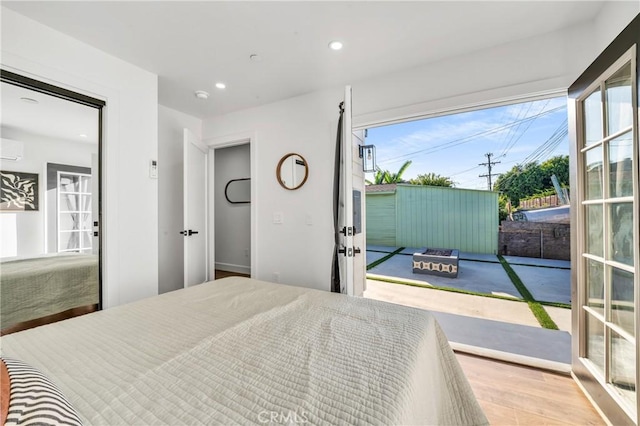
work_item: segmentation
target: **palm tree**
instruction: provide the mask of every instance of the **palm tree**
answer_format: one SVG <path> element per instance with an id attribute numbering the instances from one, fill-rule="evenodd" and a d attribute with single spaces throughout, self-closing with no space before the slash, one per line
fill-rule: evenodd
<path id="1" fill-rule="evenodd" d="M 420 174 L 415 178 L 410 180 L 410 183 L 414 185 L 436 186 L 445 187 L 454 187 L 455 183 L 450 178 L 432 173 L 425 174 Z"/>
<path id="2" fill-rule="evenodd" d="M 385 184 L 402 183 L 406 183 L 402 179 L 402 175 L 411 164 L 412 162 L 410 159 L 401 166 L 397 173 L 392 173 L 389 171 L 378 168 L 374 176 L 374 182 L 367 180 L 367 184 Z"/>

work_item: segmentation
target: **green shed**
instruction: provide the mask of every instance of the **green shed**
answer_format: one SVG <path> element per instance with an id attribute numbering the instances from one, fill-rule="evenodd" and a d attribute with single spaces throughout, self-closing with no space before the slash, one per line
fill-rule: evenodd
<path id="1" fill-rule="evenodd" d="M 498 213 L 498 193 L 489 191 L 402 184 L 396 185 L 369 185 L 366 191 L 366 221 L 367 243 L 371 245 L 378 245 L 419 248 L 424 247 L 458 249 L 465 252 L 497 254 L 499 224 Z"/>

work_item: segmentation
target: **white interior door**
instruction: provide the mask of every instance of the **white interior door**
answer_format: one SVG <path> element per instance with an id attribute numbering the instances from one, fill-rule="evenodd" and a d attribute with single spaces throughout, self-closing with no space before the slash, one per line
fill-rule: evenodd
<path id="1" fill-rule="evenodd" d="M 184 238 L 184 286 L 187 287 L 205 282 L 208 276 L 207 265 L 207 180 L 208 149 L 189 129 L 184 129 L 183 153 L 184 157 L 184 169 L 183 173 L 184 183 L 184 226 L 181 232 Z"/>
<path id="2" fill-rule="evenodd" d="M 365 284 L 364 261 L 365 248 L 364 243 L 365 235 L 363 225 L 364 179 L 364 174 L 362 170 L 362 160 L 359 156 L 359 146 L 361 142 L 359 137 L 353 134 L 352 123 L 351 86 L 346 86 L 345 91 L 343 125 L 343 175 L 342 183 L 343 187 L 341 203 L 344 207 L 340 218 L 345 230 L 342 239 L 342 244 L 345 252 L 341 257 L 341 276 L 347 294 L 351 296 L 362 296 Z"/>

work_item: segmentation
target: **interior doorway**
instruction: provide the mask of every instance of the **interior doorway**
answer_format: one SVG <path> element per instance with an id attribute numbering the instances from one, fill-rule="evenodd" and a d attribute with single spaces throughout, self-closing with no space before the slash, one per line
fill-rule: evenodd
<path id="1" fill-rule="evenodd" d="M 251 146 L 249 142 L 213 149 L 214 165 L 213 169 L 214 179 L 214 209 L 213 214 L 215 242 L 214 247 L 215 279 L 233 275 L 246 276 L 251 276 L 251 207 Z"/>

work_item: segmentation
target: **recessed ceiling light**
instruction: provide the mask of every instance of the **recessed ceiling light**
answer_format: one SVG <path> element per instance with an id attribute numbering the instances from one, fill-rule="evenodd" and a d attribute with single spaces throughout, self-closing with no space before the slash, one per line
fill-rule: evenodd
<path id="1" fill-rule="evenodd" d="M 262 58 L 257 54 L 251 54 L 249 57 L 250 60 L 254 62 L 258 62 L 262 61 Z"/>
<path id="2" fill-rule="evenodd" d="M 329 43 L 329 48 L 333 50 L 341 50 L 343 47 L 343 43 L 339 41 L 333 41 Z"/>
<path id="3" fill-rule="evenodd" d="M 24 102 L 33 104 L 37 104 L 40 102 L 37 100 L 32 98 L 24 97 L 19 98 Z"/>
<path id="4" fill-rule="evenodd" d="M 79 134 L 79 137 L 83 138 L 87 138 L 87 135 L 85 134 Z"/>
<path id="5" fill-rule="evenodd" d="M 196 90 L 198 91 L 195 91 L 195 95 L 198 99 L 207 100 L 210 95 L 208 92 L 200 90 Z"/>
<path id="6" fill-rule="evenodd" d="M 226 88 L 226 84 L 221 82 L 217 82 L 215 85 L 216 88 L 220 89 L 224 89 Z"/>

